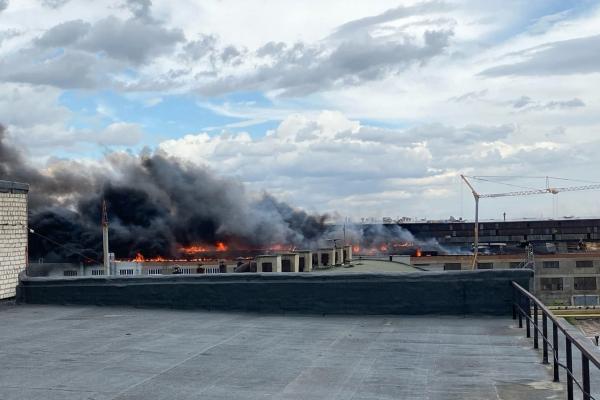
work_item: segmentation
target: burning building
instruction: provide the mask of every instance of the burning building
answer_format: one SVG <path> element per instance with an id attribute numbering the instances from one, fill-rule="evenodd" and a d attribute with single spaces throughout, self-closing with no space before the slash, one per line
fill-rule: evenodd
<path id="1" fill-rule="evenodd" d="M 162 257 L 166 259 L 197 258 L 227 253 L 234 249 L 239 252 L 261 252 L 278 243 L 294 248 L 309 247 L 327 232 L 326 215 L 310 214 L 278 200 L 268 194 L 259 194 L 247 191 L 243 184 L 233 179 L 220 177 L 208 168 L 185 162 L 161 153 L 147 151 L 139 155 L 124 153 L 112 153 L 97 161 L 87 164 L 70 160 L 53 161 L 40 170 L 32 167 L 17 149 L 7 144 L 4 128 L 0 127 L 0 174 L 16 181 L 29 182 L 31 186 L 29 206 L 30 224 L 38 233 L 66 246 L 59 246 L 39 236 L 32 237 L 29 249 L 30 258 L 35 261 L 42 259 L 48 262 L 81 261 L 85 258 L 100 261 L 102 257 L 102 232 L 98 226 L 102 211 L 102 200 L 106 201 L 110 231 L 109 246 L 118 259 L 133 259 L 138 254 L 151 259 Z"/>

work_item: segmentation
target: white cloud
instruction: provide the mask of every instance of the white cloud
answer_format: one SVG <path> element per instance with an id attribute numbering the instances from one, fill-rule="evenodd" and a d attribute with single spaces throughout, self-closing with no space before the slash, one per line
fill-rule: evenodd
<path id="1" fill-rule="evenodd" d="M 268 0 L 261 3 L 183 0 L 175 5 L 167 0 L 90 1 L 80 0 L 18 0 L 0 13 L 0 80 L 0 122 L 8 125 L 10 136 L 34 149 L 34 154 L 88 150 L 100 146 L 129 146 L 162 140 L 163 151 L 205 164 L 309 208 L 355 213 L 424 214 L 456 214 L 458 172 L 509 174 L 549 173 L 598 179 L 594 168 L 600 130 L 596 51 L 600 29 L 600 8 L 593 4 L 574 4 L 572 9 L 542 11 L 539 2 L 408 1 L 374 0 L 369 2 Z M 171 94 L 185 94 L 205 112 L 227 117 L 200 133 L 163 140 L 175 133 L 144 134 L 141 125 L 119 119 L 118 105 L 102 98 L 83 115 L 62 105 L 58 88 L 87 90 L 108 89 L 144 106 L 148 114 Z M 265 102 L 234 101 L 226 94 L 256 91 Z M 280 121 L 276 130 L 260 133 L 255 126 L 266 121 Z M 94 128 L 74 128 L 81 121 Z M 238 132 L 252 125 L 251 133 Z M 144 116 L 135 121 L 152 121 Z"/>
<path id="2" fill-rule="evenodd" d="M 139 144 L 142 140 L 144 135 L 141 126 L 137 124 L 122 122 L 115 122 L 106 127 L 95 139 L 97 143 L 108 146 L 133 146 Z"/>
<path id="3" fill-rule="evenodd" d="M 402 209 L 405 214 L 433 213 L 426 208 L 436 204 L 449 215 L 458 214 L 449 203 L 457 204 L 459 195 L 458 174 L 462 172 L 482 174 L 505 174 L 509 171 L 525 171 L 529 174 L 554 174 L 567 163 L 578 163 L 584 165 L 594 159 L 592 149 L 600 149 L 600 142 L 589 142 L 585 145 L 559 143 L 546 140 L 531 143 L 513 126 L 467 125 L 463 127 L 454 127 L 432 124 L 397 130 L 378 128 L 349 119 L 339 112 L 327 111 L 317 116 L 291 115 L 264 137 L 256 138 L 244 133 L 234 134 L 224 132 L 220 134 L 200 133 L 162 142 L 159 149 L 194 162 L 204 164 L 226 175 L 236 176 L 254 188 L 268 190 L 305 207 L 348 215 L 373 212 L 377 215 L 397 215 Z"/>

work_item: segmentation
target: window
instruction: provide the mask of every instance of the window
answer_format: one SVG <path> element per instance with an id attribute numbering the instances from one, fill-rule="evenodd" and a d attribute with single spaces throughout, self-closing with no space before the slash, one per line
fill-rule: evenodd
<path id="1" fill-rule="evenodd" d="M 93 277 L 94 276 L 103 276 L 105 271 L 101 269 L 95 269 L 91 271 Z"/>
<path id="2" fill-rule="evenodd" d="M 78 274 L 76 270 L 65 270 L 64 272 L 63 270 L 63 275 L 69 277 L 73 276 L 77 276 Z"/>
<path id="3" fill-rule="evenodd" d="M 461 270 L 461 263 L 445 263 L 444 266 L 444 270 Z"/>
<path id="4" fill-rule="evenodd" d="M 594 266 L 592 260 L 578 260 L 580 261 L 576 261 L 576 267 L 579 268 L 591 268 Z"/>
<path id="5" fill-rule="evenodd" d="M 268 262 L 264 262 L 266 263 L 262 263 L 262 271 L 265 272 L 272 272 L 272 263 Z"/>
<path id="6" fill-rule="evenodd" d="M 510 262 L 509 264 L 509 268 L 512 269 L 522 268 L 524 264 L 521 262 Z"/>
<path id="7" fill-rule="evenodd" d="M 134 272 L 133 269 L 123 269 L 119 270 L 119 275 L 133 275 Z"/>
<path id="8" fill-rule="evenodd" d="M 493 269 L 493 263 L 478 263 L 477 268 L 478 269 Z"/>
<path id="9" fill-rule="evenodd" d="M 285 259 L 283 260 L 282 261 L 282 272 L 291 272 L 291 260 Z"/>
<path id="10" fill-rule="evenodd" d="M 543 261 L 543 268 L 559 268 L 559 261 Z"/>
<path id="11" fill-rule="evenodd" d="M 147 269 L 147 274 L 150 275 L 159 275 L 161 274 L 161 270 L 159 269 L 149 269 L 148 271 Z"/>
<path id="12" fill-rule="evenodd" d="M 541 278 L 540 280 L 541 290 L 544 291 L 562 291 L 563 289 L 563 279 L 561 278 Z"/>
<path id="13" fill-rule="evenodd" d="M 599 305 L 599 300 L 600 300 L 598 295 L 575 295 L 573 296 L 572 297 L 572 305 L 577 306 L 588 306 L 593 305 L 595 306 Z"/>
<path id="14" fill-rule="evenodd" d="M 574 289 L 577 290 L 596 290 L 596 278 L 594 277 L 574 277 Z"/>

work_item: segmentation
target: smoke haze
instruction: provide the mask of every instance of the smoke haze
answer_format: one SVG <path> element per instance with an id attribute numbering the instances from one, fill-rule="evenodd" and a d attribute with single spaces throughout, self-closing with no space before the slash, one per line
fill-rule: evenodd
<path id="1" fill-rule="evenodd" d="M 106 199 L 109 214 L 111 250 L 120 258 L 133 257 L 138 251 L 147 257 L 180 257 L 180 248 L 194 245 L 211 246 L 223 241 L 232 249 L 260 249 L 277 243 L 300 247 L 313 245 L 327 232 L 326 215 L 313 215 L 294 208 L 265 193 L 258 194 L 247 191 L 242 183 L 216 175 L 208 169 L 156 152 L 147 151 L 139 156 L 122 153 L 112 153 L 105 156 L 100 165 L 89 165 L 76 161 L 54 161 L 43 172 L 30 167 L 22 154 L 6 143 L 5 127 L 0 126 L 0 179 L 30 183 L 30 225 L 39 233 L 50 237 L 58 242 L 68 244 L 69 249 L 64 249 L 36 236 L 31 236 L 29 252 L 31 259 L 43 258 L 47 261 L 80 261 L 79 253 L 98 260 L 101 256 L 101 200 Z"/>

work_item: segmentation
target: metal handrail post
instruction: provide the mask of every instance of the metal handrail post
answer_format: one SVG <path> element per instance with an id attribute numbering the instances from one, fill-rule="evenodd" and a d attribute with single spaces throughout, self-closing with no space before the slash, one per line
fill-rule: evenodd
<path id="1" fill-rule="evenodd" d="M 548 341 L 547 322 L 547 318 L 546 314 L 542 309 L 542 333 L 543 339 L 542 337 L 543 343 L 543 364 L 548 364 Z"/>
<path id="2" fill-rule="evenodd" d="M 526 320 L 526 337 L 529 338 L 531 337 L 530 323 L 531 315 L 531 309 L 530 300 L 528 297 L 526 300 L 526 311 L 527 315 Z"/>
<path id="3" fill-rule="evenodd" d="M 591 399 L 590 392 L 590 379 L 589 364 L 589 360 L 586 356 L 582 354 L 582 359 L 581 357 L 582 365 L 582 372 L 583 394 L 583 400 L 589 400 Z"/>
<path id="4" fill-rule="evenodd" d="M 517 293 L 516 288 L 512 287 L 512 300 L 513 298 L 512 305 L 512 319 L 515 320 L 516 320 L 517 316 Z"/>
<path id="5" fill-rule="evenodd" d="M 558 327 L 556 323 L 553 323 L 553 374 L 554 372 L 553 381 L 555 382 L 559 382 L 559 366 L 558 362 L 559 358 L 559 350 L 558 331 Z"/>
<path id="6" fill-rule="evenodd" d="M 567 372 L 567 400 L 573 400 L 573 379 L 572 375 L 573 371 L 572 362 L 572 348 L 570 339 L 566 336 L 565 347 L 566 352 Z"/>
<path id="7" fill-rule="evenodd" d="M 519 328 L 523 328 L 523 314 L 521 308 L 519 308 L 518 314 Z"/>
<path id="8" fill-rule="evenodd" d="M 534 349 L 538 349 L 539 348 L 538 341 L 538 307 L 536 303 L 534 303 L 534 317 L 533 321 L 534 337 Z"/>

